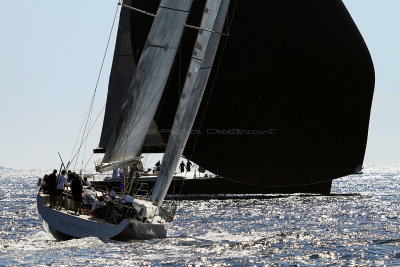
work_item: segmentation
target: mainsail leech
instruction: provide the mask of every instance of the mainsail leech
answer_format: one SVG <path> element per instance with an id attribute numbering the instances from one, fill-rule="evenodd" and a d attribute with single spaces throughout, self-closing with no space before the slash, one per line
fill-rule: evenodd
<path id="1" fill-rule="evenodd" d="M 215 34 L 205 31 L 200 31 L 198 34 L 187 76 L 176 114 L 172 130 L 170 135 L 158 178 L 152 196 L 152 200 L 157 206 L 161 206 L 173 177 L 173 175 L 190 133 L 205 89 L 218 46 L 220 38 L 220 34 Z M 225 19 L 229 5 L 229 0 L 207 0 L 206 5 L 201 24 L 201 28 L 211 28 L 217 32 L 221 32 L 223 28 Z"/>
<path id="2" fill-rule="evenodd" d="M 125 162 L 130 161 L 136 157 L 141 148 L 159 103 L 171 69 L 180 42 L 187 17 L 191 8 L 192 0 L 183 1 L 169 0 L 162 0 L 158 9 L 156 18 L 153 23 L 149 34 L 141 57 L 127 95 L 127 99 L 124 104 L 112 136 L 108 144 L 103 163 L 109 163 L 122 162 L 119 164 L 111 164 L 112 168 L 123 167 Z M 112 170 L 108 166 L 100 166 L 99 171 L 105 171 Z"/>

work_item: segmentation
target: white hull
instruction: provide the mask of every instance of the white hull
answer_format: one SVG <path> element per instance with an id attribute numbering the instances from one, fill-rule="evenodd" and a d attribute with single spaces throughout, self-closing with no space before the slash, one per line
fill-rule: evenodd
<path id="1" fill-rule="evenodd" d="M 60 211 L 50 208 L 44 204 L 44 199 L 43 195 L 39 194 L 37 196 L 37 209 L 40 217 L 45 226 L 54 237 L 59 240 L 65 240 L 73 238 L 82 238 L 92 236 L 102 238 L 125 240 L 139 239 L 140 240 L 156 238 L 163 238 L 167 236 L 167 230 L 171 227 L 171 223 L 157 223 L 143 222 L 133 219 L 124 219 L 117 225 L 106 223 L 104 219 L 102 219 L 84 215 L 78 216 L 70 214 L 66 211 Z"/>

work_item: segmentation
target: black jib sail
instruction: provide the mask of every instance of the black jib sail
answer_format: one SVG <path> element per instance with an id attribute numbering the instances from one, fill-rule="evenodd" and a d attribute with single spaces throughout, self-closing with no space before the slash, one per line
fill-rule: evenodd
<path id="1" fill-rule="evenodd" d="M 229 32 L 230 36 L 222 38 L 196 119 L 184 151 L 183 155 L 216 174 L 232 179 L 248 183 L 269 186 L 291 186 L 324 182 L 357 172 L 362 168 L 368 133 L 369 118 L 374 88 L 374 73 L 373 64 L 366 44 L 342 1 L 338 0 L 267 0 L 260 4 L 237 0 L 232 0 L 223 32 Z M 178 94 L 184 83 L 197 32 L 186 30 L 170 77 L 155 115 L 156 123 L 166 144 L 178 104 Z M 135 56 L 139 59 L 140 51 L 152 22 L 149 18 L 138 21 L 144 15 L 133 12 L 131 20 L 132 37 Z M 205 0 L 194 1 L 187 24 L 200 25 Z M 135 0 L 134 5 L 149 11 L 156 9 L 160 1 Z M 153 152 L 164 152 L 161 147 Z"/>
<path id="2" fill-rule="evenodd" d="M 261 185 L 285 186 L 314 183 L 333 179 L 361 171 L 367 140 L 370 112 L 374 88 L 374 71 L 370 54 L 362 37 L 342 2 L 329 0 L 309 1 L 267 1 L 261 6 L 251 7 L 243 1 L 239 1 L 230 28 L 231 35 L 226 42 L 225 50 L 220 50 L 220 67 L 211 75 L 208 93 L 199 112 L 194 128 L 200 130 L 201 134 L 192 136 L 187 145 L 184 154 L 202 166 L 223 176 Z"/>

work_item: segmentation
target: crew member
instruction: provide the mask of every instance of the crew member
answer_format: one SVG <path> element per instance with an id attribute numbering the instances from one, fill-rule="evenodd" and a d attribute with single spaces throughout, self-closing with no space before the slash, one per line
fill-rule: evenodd
<path id="1" fill-rule="evenodd" d="M 160 168 L 161 164 L 159 160 L 155 165 L 157 167 L 156 170 L 156 171 L 160 171 Z"/>
<path id="2" fill-rule="evenodd" d="M 64 191 L 66 185 L 67 188 L 68 187 L 71 185 L 67 182 L 66 176 L 65 178 L 66 171 L 64 170 L 63 169 L 61 173 L 58 177 L 57 180 L 57 187 L 56 196 L 59 200 L 61 205 L 61 196 Z"/>
<path id="3" fill-rule="evenodd" d="M 186 168 L 187 172 L 190 172 L 192 164 L 189 160 L 188 160 L 186 164 Z"/>
<path id="4" fill-rule="evenodd" d="M 185 163 L 182 161 L 180 164 L 180 169 L 181 173 L 183 173 L 185 169 Z"/>
<path id="5" fill-rule="evenodd" d="M 87 177 L 84 177 L 83 181 L 83 185 L 88 186 L 90 187 L 91 185 L 90 181 L 88 181 Z"/>

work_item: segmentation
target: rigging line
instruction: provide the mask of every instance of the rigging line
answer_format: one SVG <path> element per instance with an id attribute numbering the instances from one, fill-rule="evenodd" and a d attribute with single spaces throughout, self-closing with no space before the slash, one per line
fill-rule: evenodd
<path id="1" fill-rule="evenodd" d="M 83 167 L 86 151 L 87 145 L 87 142 L 84 142 L 85 144 L 82 157 L 81 172 Z M 91 117 L 93 110 L 93 105 L 90 110 L 90 114 L 88 115 L 87 124 L 88 125 L 89 125 L 91 121 Z M 75 167 L 78 161 L 78 158 L 75 163 Z M 100 112 L 101 115 L 102 112 L 103 108 Z M 89 135 L 89 134 L 90 133 L 86 134 Z"/>
<path id="2" fill-rule="evenodd" d="M 223 33 L 222 33 L 215 31 L 199 27 L 191 25 L 185 24 L 185 27 L 192 29 L 198 30 L 200 31 L 204 31 L 212 33 L 218 34 L 222 36 L 229 36 L 229 34 Z"/>
<path id="3" fill-rule="evenodd" d="M 138 12 L 143 14 L 148 15 L 152 17 L 156 17 L 156 15 L 152 13 L 136 8 L 120 3 L 117 4 L 127 8 Z"/>
<path id="4" fill-rule="evenodd" d="M 95 89 L 93 94 L 92 97 L 91 102 L 88 109 L 89 113 L 86 120 L 86 123 L 83 134 L 82 135 L 82 142 L 84 142 L 84 138 L 88 124 L 89 124 L 89 117 L 91 116 L 94 103 L 95 96 L 97 91 L 100 79 L 104 65 L 109 46 L 112 34 L 117 16 L 118 15 L 119 5 L 117 5 L 117 7 L 115 11 L 114 17 L 109 35 L 107 42 L 106 48 L 104 53 L 100 69 L 96 83 Z M 79 151 L 82 146 L 82 143 L 79 148 L 78 153 L 79 155 Z M 121 0 L 119 0 L 119 4 Z"/>
<path id="5" fill-rule="evenodd" d="M 85 142 L 85 144 L 82 157 L 81 172 L 83 167 L 85 156 L 85 154 L 87 146 L 87 142 Z M 90 116 L 88 119 L 88 123 L 90 124 Z"/>
<path id="6" fill-rule="evenodd" d="M 82 130 L 85 124 L 86 119 L 88 115 L 90 107 L 89 106 L 85 114 L 84 118 L 82 122 L 81 127 L 79 131 L 73 148 L 70 155 L 69 159 L 73 158 L 72 157 L 79 140 Z"/>
<path id="7" fill-rule="evenodd" d="M 88 131 L 86 136 L 84 140 L 82 141 L 84 142 L 86 141 L 91 131 L 93 130 L 94 126 L 98 120 L 100 116 L 103 112 L 105 108 L 105 104 L 103 107 L 96 118 L 92 125 Z M 78 153 L 78 152 L 81 148 L 83 144 L 82 142 L 80 145 L 80 146 L 71 161 L 71 163 L 73 162 Z"/>
<path id="8" fill-rule="evenodd" d="M 86 130 L 87 126 L 87 122 L 89 118 L 91 115 L 91 108 L 89 108 L 89 111 L 87 115 L 87 118 L 85 118 L 86 121 L 83 133 L 82 134 L 82 140 L 83 140 Z M 80 150 L 80 149 L 76 152 L 78 152 L 78 156 L 77 160 L 74 165 L 74 170 L 76 169 L 76 165 L 78 161 Z M 83 141 L 80 142 L 83 143 Z"/>
<path id="9" fill-rule="evenodd" d="M 104 65 L 110 42 L 114 27 L 118 12 L 119 7 L 118 4 L 115 12 L 114 17 L 111 28 L 108 38 L 106 48 L 103 57 L 100 69 L 96 83 L 95 89 L 91 100 L 90 109 L 89 114 L 87 120 L 87 125 L 91 124 L 90 123 L 90 116 L 91 116 L 94 103 L 95 97 L 98 87 L 100 79 Z M 86 125 L 85 127 L 84 134 L 86 131 Z"/>
<path id="10" fill-rule="evenodd" d="M 144 153 L 146 154 L 143 161 L 143 166 L 147 165 L 147 161 L 149 160 L 149 154 L 148 153 Z"/>
<path id="11" fill-rule="evenodd" d="M 192 29 L 209 32 L 218 34 L 224 36 L 229 36 L 229 34 L 217 32 L 212 30 L 199 27 L 187 24 L 185 24 L 185 27 Z M 136 8 L 120 3 L 119 5 L 130 9 L 143 14 L 153 17 L 153 18 L 156 17 L 156 14 L 151 13 L 140 9 Z"/>
<path id="12" fill-rule="evenodd" d="M 92 157 L 93 157 L 94 153 L 91 154 L 91 155 L 84 166 L 82 170 L 85 170 L 88 164 Z"/>

